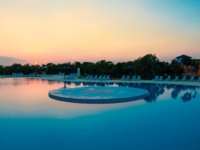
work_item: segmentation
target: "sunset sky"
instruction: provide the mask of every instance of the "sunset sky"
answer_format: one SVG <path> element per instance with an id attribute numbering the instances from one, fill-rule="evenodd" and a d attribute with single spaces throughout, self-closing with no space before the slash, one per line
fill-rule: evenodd
<path id="1" fill-rule="evenodd" d="M 24 64 L 28 63 L 33 64 L 37 61 L 40 64 L 45 64 L 50 62 L 55 63 L 76 62 L 74 61 L 85 62 L 83 61 L 95 62 L 102 60 L 117 62 L 121 62 L 132 61 L 149 53 L 154 54 L 162 61 L 170 61 L 177 56 L 184 54 L 200 59 L 200 0 L 34 0 L 30 1 L 24 0 L 0 0 L 0 65 L 10 65 L 14 63 L 20 63 Z"/>

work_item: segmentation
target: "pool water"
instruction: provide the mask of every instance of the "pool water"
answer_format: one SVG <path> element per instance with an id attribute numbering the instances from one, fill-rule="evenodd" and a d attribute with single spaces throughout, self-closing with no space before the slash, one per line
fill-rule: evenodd
<path id="1" fill-rule="evenodd" d="M 133 83 L 129 84 L 123 83 L 119 84 L 91 83 L 83 82 L 85 83 L 67 83 L 34 79 L 17 78 L 13 79 L 0 79 L 0 150 L 9 150 L 13 149 L 28 150 L 52 150 L 56 149 L 77 150 L 133 150 L 141 150 L 200 150 L 200 88 L 197 86 L 190 86 L 163 84 L 143 84 Z M 130 102 L 109 104 L 84 104 L 65 102 L 52 99 L 48 96 L 48 91 L 65 87 L 70 88 L 75 88 L 81 86 L 113 86 L 142 88 L 150 91 L 150 96 L 144 99 Z"/>

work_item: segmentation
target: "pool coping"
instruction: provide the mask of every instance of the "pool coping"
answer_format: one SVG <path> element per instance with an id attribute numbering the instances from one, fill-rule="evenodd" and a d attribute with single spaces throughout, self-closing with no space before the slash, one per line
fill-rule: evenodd
<path id="1" fill-rule="evenodd" d="M 76 88 L 68 89 L 68 88 L 53 90 L 49 91 L 48 95 L 49 95 L 50 98 L 61 101 L 77 103 L 97 104 L 103 104 L 118 103 L 122 103 L 127 102 L 134 101 L 146 98 L 148 95 L 149 97 L 149 91 L 145 89 L 139 88 L 127 88 L 121 87 L 121 91 L 120 92 L 125 89 L 128 90 L 129 93 L 134 93 L 129 91 L 131 90 L 137 90 L 137 94 L 136 91 L 134 94 L 127 96 L 126 97 L 127 92 L 125 95 L 118 97 L 114 97 L 106 98 L 105 96 L 102 98 L 92 98 L 89 96 L 96 96 L 98 95 L 88 94 L 83 96 L 85 97 L 76 97 L 76 93 L 75 96 L 73 92 L 78 92 L 82 93 L 81 90 L 87 90 L 92 87 L 81 87 L 80 89 Z M 61 93 L 60 92 L 68 90 L 73 91 L 72 97 L 68 95 L 64 95 Z M 115 87 L 109 87 L 109 89 L 113 89 L 116 95 Z M 93 87 L 93 88 L 95 91 L 97 87 Z M 58 92 L 60 93 L 55 93 Z M 101 91 L 100 93 L 102 94 Z"/>

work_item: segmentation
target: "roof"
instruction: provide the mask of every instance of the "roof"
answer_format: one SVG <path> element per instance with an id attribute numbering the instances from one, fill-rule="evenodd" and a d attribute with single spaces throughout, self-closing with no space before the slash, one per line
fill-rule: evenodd
<path id="1" fill-rule="evenodd" d="M 178 59 L 179 58 L 188 57 L 189 58 L 193 58 L 187 55 L 183 55 L 185 54 L 175 57 Z"/>

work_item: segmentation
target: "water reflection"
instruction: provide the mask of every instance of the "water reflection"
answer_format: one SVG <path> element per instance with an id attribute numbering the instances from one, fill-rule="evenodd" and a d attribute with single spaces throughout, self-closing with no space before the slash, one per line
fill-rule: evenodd
<path id="1" fill-rule="evenodd" d="M 57 81 L 49 80 L 41 80 L 46 82 L 47 81 L 49 85 L 53 85 L 59 83 L 63 83 L 61 81 Z"/>
<path id="2" fill-rule="evenodd" d="M 118 104 L 110 104 L 100 105 L 96 104 L 90 105 L 64 102 L 52 100 L 52 99 L 48 97 L 48 93 L 50 90 L 62 88 L 64 87 L 69 88 L 73 88 L 79 86 L 84 86 L 83 83 L 76 84 L 73 82 L 58 82 L 37 80 L 28 79 L 28 80 L 24 78 L 19 80 L 14 79 L 6 79 L 0 80 L 0 117 L 14 117 L 18 116 L 23 117 L 31 117 L 35 116 L 63 118 L 68 118 L 87 115 L 88 114 L 99 113 L 103 112 L 117 109 L 121 109 L 131 107 L 145 103 L 144 101 L 130 102 Z M 19 86 L 15 86 L 16 82 Z M 94 86 L 98 86 L 95 83 Z"/>
<path id="3" fill-rule="evenodd" d="M 134 107 L 135 105 L 139 105 L 148 104 L 145 102 L 154 102 L 164 100 L 170 100 L 177 99 L 172 103 L 181 103 L 181 101 L 186 102 L 196 99 L 196 100 L 200 99 L 200 94 L 199 86 L 187 86 L 183 85 L 163 84 L 156 84 L 134 83 L 123 83 L 101 82 L 103 83 L 95 82 L 64 82 L 46 81 L 38 79 L 27 79 L 1 79 L 0 82 L 0 117 L 2 116 L 9 115 L 14 116 L 18 114 L 30 116 L 34 116 L 40 114 L 44 116 L 69 117 L 76 116 L 80 116 L 86 114 L 90 114 L 96 112 L 108 111 L 116 109 L 121 109 L 129 107 Z M 143 100 L 139 100 L 131 102 L 117 104 L 111 104 L 97 105 L 93 104 L 91 105 L 83 104 L 77 104 L 65 102 L 55 101 L 48 97 L 48 93 L 49 91 L 61 88 L 73 88 L 80 87 L 83 86 L 125 86 L 129 87 L 142 88 L 148 90 L 151 95 Z"/>
<path id="4" fill-rule="evenodd" d="M 171 91 L 171 97 L 172 99 L 176 99 L 180 96 L 184 103 L 185 102 L 190 101 L 190 100 L 195 98 L 197 94 L 197 90 L 199 90 L 199 86 L 192 86 L 184 85 L 166 84 L 153 84 L 142 83 L 138 84 L 130 84 L 128 85 L 132 87 L 143 88 L 149 91 L 150 92 L 150 96 L 144 99 L 148 102 L 151 102 L 156 101 L 158 97 L 164 94 L 165 94 L 166 91 Z"/>
<path id="5" fill-rule="evenodd" d="M 138 83 L 120 83 L 102 82 L 72 82 L 70 83 L 64 82 L 64 88 L 68 87 L 77 86 L 75 87 L 88 86 L 112 86 L 127 87 L 140 88 L 145 89 L 149 91 L 150 95 L 144 99 L 147 102 L 154 102 L 158 100 L 158 96 L 159 97 L 166 94 L 167 92 L 167 96 L 171 96 L 172 100 L 173 99 L 181 98 L 183 102 L 187 102 L 195 98 L 198 92 L 199 88 L 199 86 L 178 85 L 172 84 L 160 84 Z M 170 91 L 170 95 L 168 94 Z"/>
<path id="6" fill-rule="evenodd" d="M 70 81 L 72 82 L 66 81 L 65 82 L 57 81 L 47 80 L 49 81 L 33 78 L 15 78 L 11 79 L 5 79 L 1 80 L 1 82 L 0 86 L 7 86 L 11 84 L 16 87 L 20 87 L 20 85 L 32 85 L 32 83 L 36 84 L 40 84 L 42 83 L 50 85 L 50 86 L 63 84 L 63 86 L 59 88 L 72 88 L 86 86 L 112 86 L 127 87 L 142 88 L 148 90 L 150 94 L 147 98 L 143 99 L 147 102 L 153 102 L 157 101 L 159 97 L 165 95 L 165 94 L 172 99 L 180 99 L 184 102 L 186 102 L 191 101 L 191 100 L 196 98 L 200 88 L 199 86 L 180 85 L 170 84 L 163 84 L 135 83 L 123 83 L 103 82 L 89 82 L 91 81 L 85 82 L 76 82 Z"/>
<path id="7" fill-rule="evenodd" d="M 67 88 L 66 85 L 66 83 L 68 82 L 64 81 L 64 87 L 62 88 Z"/>
<path id="8" fill-rule="evenodd" d="M 23 79 L 16 80 L 10 79 L 0 79 L 0 134 L 1 132 L 0 140 L 1 144 L 0 149 L 33 149 L 94 149 L 97 147 L 100 149 L 184 149 L 199 149 L 200 132 L 199 127 L 200 122 L 198 118 L 200 112 L 199 108 L 200 102 L 200 91 L 198 86 L 187 86 L 164 84 L 121 84 L 104 82 L 104 86 L 126 86 L 144 88 L 152 92 L 150 96 L 146 101 L 140 100 L 132 102 L 100 105 L 93 105 L 62 102 L 53 100 L 48 97 L 48 92 L 51 90 L 65 87 L 70 88 L 82 86 L 90 86 L 91 83 L 73 83 Z M 98 83 L 92 83 L 93 86 L 98 86 Z M 156 101 L 156 103 L 145 103 L 150 102 Z"/>
<path id="9" fill-rule="evenodd" d="M 81 82 L 75 82 L 76 87 L 77 86 L 80 86 L 81 84 Z"/>

